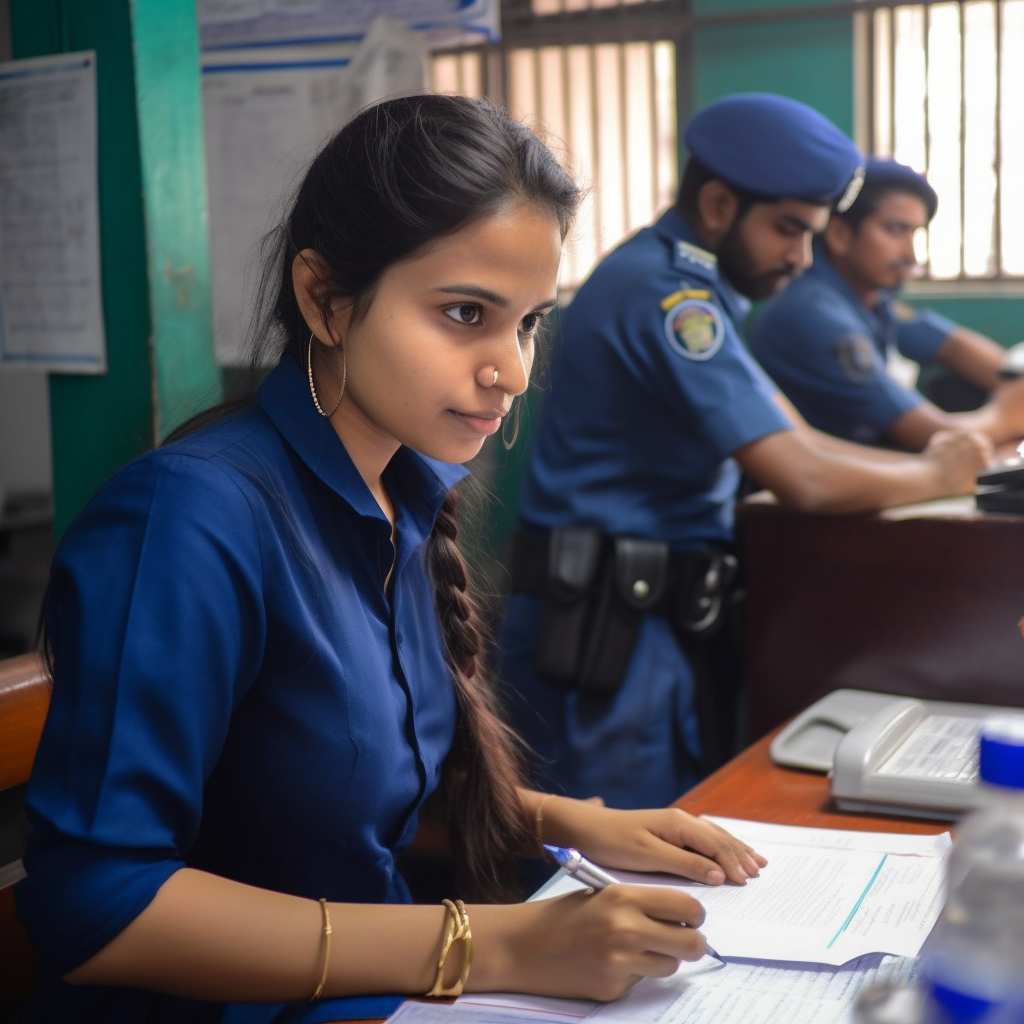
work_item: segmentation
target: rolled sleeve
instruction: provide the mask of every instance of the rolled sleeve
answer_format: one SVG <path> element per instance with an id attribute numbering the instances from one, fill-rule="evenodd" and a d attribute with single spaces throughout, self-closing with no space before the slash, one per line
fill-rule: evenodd
<path id="1" fill-rule="evenodd" d="M 28 877 L 18 886 L 19 909 L 46 969 L 62 975 L 99 951 L 149 904 L 159 888 L 181 866 L 200 825 L 205 783 L 222 748 L 232 712 L 255 672 L 263 646 L 264 617 L 260 600 L 259 536 L 240 485 L 215 465 L 183 456 L 158 454 L 127 466 L 78 519 L 56 555 L 46 613 L 50 635 L 56 638 L 53 698 L 28 793 L 30 836 L 25 860 Z"/>

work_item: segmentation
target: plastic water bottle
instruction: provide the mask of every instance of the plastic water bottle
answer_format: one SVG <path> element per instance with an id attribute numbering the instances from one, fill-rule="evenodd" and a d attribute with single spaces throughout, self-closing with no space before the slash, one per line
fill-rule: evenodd
<path id="1" fill-rule="evenodd" d="M 961 820 L 948 861 L 945 906 L 920 958 L 928 1020 L 940 1024 L 1024 1024 L 1024 716 L 994 716 L 985 720 L 980 729 L 979 762 L 980 781 L 978 807 Z"/>

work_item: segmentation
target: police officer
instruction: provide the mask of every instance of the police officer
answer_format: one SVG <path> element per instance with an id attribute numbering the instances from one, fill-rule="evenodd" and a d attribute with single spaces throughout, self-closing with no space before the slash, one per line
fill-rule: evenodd
<path id="1" fill-rule="evenodd" d="M 930 310 L 917 309 L 894 297 L 916 267 L 914 233 L 929 223 L 937 209 L 937 195 L 923 175 L 890 159 L 868 159 L 864 186 L 853 205 L 833 216 L 816 248 L 814 266 L 791 287 L 767 305 L 750 334 L 750 346 L 757 359 L 809 423 L 832 434 L 866 444 L 880 444 L 920 451 L 935 431 L 959 425 L 982 430 L 998 444 L 1024 435 L 1024 385 L 1000 380 L 1007 353 L 999 344 Z M 893 350 L 918 364 L 939 363 L 982 390 L 986 404 L 971 413 L 948 413 L 927 401 L 921 393 L 896 381 L 887 371 L 887 359 Z"/>
<path id="2" fill-rule="evenodd" d="M 732 556 L 734 495 L 742 467 L 790 506 L 811 511 L 852 512 L 969 491 L 990 454 L 987 439 L 966 433 L 942 435 L 920 457 L 862 448 L 816 433 L 795 413 L 746 351 L 737 334 L 751 299 L 771 296 L 811 262 L 810 237 L 824 228 L 833 204 L 848 205 L 859 183 L 861 154 L 833 124 L 811 108 L 780 96 L 753 93 L 729 96 L 698 112 L 684 137 L 691 153 L 674 208 L 619 246 L 598 265 L 566 310 L 520 499 L 521 524 L 510 560 L 511 585 L 500 642 L 500 666 L 512 719 L 534 750 L 536 781 L 575 796 L 596 797 L 623 808 L 671 802 L 729 753 L 734 730 L 735 671 L 727 663 L 728 631 L 721 626 L 735 564 Z"/>

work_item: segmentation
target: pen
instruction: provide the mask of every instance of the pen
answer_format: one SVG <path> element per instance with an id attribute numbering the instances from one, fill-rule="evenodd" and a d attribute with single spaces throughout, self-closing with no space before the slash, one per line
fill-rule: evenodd
<path id="1" fill-rule="evenodd" d="M 596 891 L 603 889 L 609 885 L 619 883 L 617 879 L 582 856 L 577 849 L 558 847 L 544 844 L 544 848 L 563 869 L 570 875 Z M 725 960 L 715 949 L 707 944 L 707 954 L 725 965 Z"/>

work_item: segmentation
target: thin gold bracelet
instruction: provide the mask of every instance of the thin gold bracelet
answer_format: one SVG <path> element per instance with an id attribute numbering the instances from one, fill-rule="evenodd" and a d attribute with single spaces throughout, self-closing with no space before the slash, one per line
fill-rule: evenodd
<path id="1" fill-rule="evenodd" d="M 542 835 L 543 809 L 546 802 L 557 794 L 548 794 L 542 798 L 537 807 L 535 817 L 535 836 L 539 852 L 543 857 L 546 853 Z"/>
<path id="2" fill-rule="evenodd" d="M 322 911 L 323 929 L 323 958 L 322 971 L 319 982 L 309 1002 L 317 1002 L 321 997 L 327 980 L 330 958 L 332 927 L 328 905 L 325 898 L 320 898 L 319 903 Z"/>
<path id="3" fill-rule="evenodd" d="M 463 901 L 446 899 L 442 901 L 446 911 L 445 931 L 440 951 L 434 984 L 425 995 L 429 997 L 456 997 L 461 995 L 472 965 L 472 937 L 468 915 Z M 462 942 L 464 946 L 464 959 L 458 979 L 450 986 L 444 985 L 444 975 L 447 958 L 452 947 L 457 942 Z"/>

